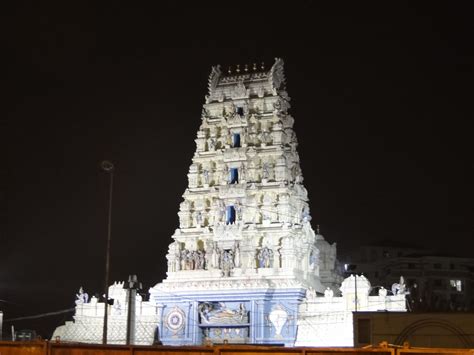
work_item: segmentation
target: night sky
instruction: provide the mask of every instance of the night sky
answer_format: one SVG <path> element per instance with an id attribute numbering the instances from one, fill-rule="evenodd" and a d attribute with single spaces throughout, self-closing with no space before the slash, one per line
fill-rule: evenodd
<path id="1" fill-rule="evenodd" d="M 335 3 L 331 7 L 310 1 L 272 2 L 195 3 L 196 9 L 180 2 L 151 6 L 130 2 L 112 2 L 98 6 L 95 2 L 23 2 L 2 10 L 3 83 L 6 114 L 0 128 L 6 156 L 2 170 L 1 209 L 0 307 L 6 319 L 66 309 L 74 305 L 75 293 L 81 284 L 90 294 L 103 290 L 107 208 L 108 177 L 98 167 L 103 158 L 113 161 L 116 166 L 112 224 L 111 280 L 123 280 L 136 273 L 147 289 L 165 277 L 167 247 L 178 224 L 177 213 L 187 181 L 211 65 L 221 64 L 226 71 L 228 65 L 265 62 L 269 68 L 275 57 L 283 57 L 305 185 L 309 193 L 313 227 L 318 223 L 325 238 L 342 249 L 365 243 L 390 240 L 416 244 L 448 254 L 473 256 L 473 165 L 472 156 L 473 21 L 466 2 L 458 2 L 373 5 L 357 2 Z M 67 315 L 13 323 L 18 329 L 33 328 L 45 336 L 71 316 Z"/>

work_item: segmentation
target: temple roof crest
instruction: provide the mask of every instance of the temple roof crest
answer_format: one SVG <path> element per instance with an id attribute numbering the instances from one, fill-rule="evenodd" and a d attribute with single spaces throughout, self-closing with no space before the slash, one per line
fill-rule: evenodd
<path id="1" fill-rule="evenodd" d="M 214 90 L 217 86 L 221 73 L 220 65 L 218 65 L 212 67 L 210 75 L 209 74 L 208 85 L 209 95 L 213 95 L 212 94 Z"/>
<path id="2" fill-rule="evenodd" d="M 275 58 L 275 62 L 272 67 L 269 73 L 269 80 L 274 90 L 279 90 L 282 86 L 283 85 L 284 87 L 285 82 L 284 67 L 283 69 L 284 61 L 280 58 Z"/>
<path id="3" fill-rule="evenodd" d="M 239 80 L 235 86 L 231 95 L 232 99 L 248 98 L 249 94 L 249 90 L 246 87 L 243 81 L 244 80 Z"/>

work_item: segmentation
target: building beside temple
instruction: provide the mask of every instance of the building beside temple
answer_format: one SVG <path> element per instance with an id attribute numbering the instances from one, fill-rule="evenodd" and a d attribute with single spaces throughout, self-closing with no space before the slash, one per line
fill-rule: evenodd
<path id="1" fill-rule="evenodd" d="M 212 68 L 196 140 L 196 148 L 188 174 L 188 184 L 179 207 L 179 227 L 173 235 L 167 256 L 168 270 L 166 279 L 150 289 L 150 300 L 140 305 L 144 317 L 137 312 L 137 327 L 141 324 L 147 335 L 135 343 L 153 343 L 152 323 L 159 329 L 160 339 L 165 345 L 190 345 L 208 343 L 248 343 L 296 345 L 319 345 L 314 333 L 315 327 L 327 336 L 324 345 L 352 345 L 352 310 L 405 310 L 404 294 L 389 296 L 383 292 L 373 300 L 369 296 L 370 283 L 364 276 L 353 276 L 344 281 L 336 261 L 336 245 L 328 243 L 320 233 L 312 229 L 308 197 L 300 165 L 293 117 L 289 114 L 290 98 L 286 92 L 283 61 L 277 58 L 271 68 L 248 66 L 224 73 L 219 66 Z M 92 318 L 76 312 L 75 322 L 58 329 L 55 335 L 65 340 L 75 340 L 73 327 L 78 323 L 91 322 Z M 86 301 L 79 308 L 93 314 L 104 304 L 96 303 L 93 311 Z M 108 339 L 120 339 L 121 334 L 111 334 Z M 93 324 L 103 324 L 98 315 Z"/>
<path id="2" fill-rule="evenodd" d="M 367 277 L 375 284 L 389 287 L 399 279 L 400 275 L 403 275 L 410 293 L 408 297 L 410 310 L 418 312 L 459 312 L 474 311 L 474 259 L 449 255 L 424 248 L 403 244 L 399 242 L 382 242 L 375 245 L 363 245 L 353 249 L 345 255 L 339 255 L 339 259 L 359 273 L 363 273 Z"/>

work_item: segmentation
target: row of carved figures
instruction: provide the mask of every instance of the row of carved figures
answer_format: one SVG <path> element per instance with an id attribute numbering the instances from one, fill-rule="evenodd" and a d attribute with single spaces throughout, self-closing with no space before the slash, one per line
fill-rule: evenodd
<path id="1" fill-rule="evenodd" d="M 296 183 L 301 184 L 303 180 L 299 166 L 295 163 L 290 169 L 284 162 L 280 163 L 263 162 L 261 165 L 247 164 L 241 164 L 234 167 L 226 165 L 219 169 L 214 169 L 207 167 L 200 170 L 193 166 L 188 175 L 189 181 L 189 187 L 193 188 L 202 186 L 203 187 L 218 185 L 225 185 L 239 183 L 260 183 L 266 181 L 286 181 L 286 184 L 291 183 Z"/>
<path id="2" fill-rule="evenodd" d="M 213 172 L 207 169 L 203 169 L 200 175 L 200 179 L 198 181 L 194 176 L 190 176 L 189 185 L 193 187 L 201 185 L 202 186 L 210 186 L 222 184 L 231 184 L 241 182 L 261 182 L 262 180 L 273 181 L 275 180 L 275 172 L 281 177 L 279 180 L 284 179 L 287 170 L 285 166 L 281 166 L 280 171 L 275 171 L 279 168 L 275 168 L 269 163 L 264 163 L 261 168 L 251 168 L 247 169 L 244 165 L 238 166 L 238 175 L 232 175 L 230 169 L 226 166 L 223 170 Z"/>
<path id="3" fill-rule="evenodd" d="M 300 202 L 306 200 L 307 196 L 307 192 L 305 188 L 300 185 L 293 185 L 290 190 L 281 193 L 277 192 L 259 191 L 253 191 L 242 198 L 233 199 L 233 204 L 236 208 L 248 206 L 257 207 L 261 205 L 266 206 L 284 205 L 288 204 L 298 209 L 307 205 L 307 203 Z M 225 199 L 210 195 L 203 196 L 199 195 L 197 196 L 187 197 L 181 202 L 179 207 L 180 211 L 187 212 L 202 211 L 211 209 L 220 209 L 225 210 L 226 203 Z M 224 193 L 223 188 L 220 193 Z M 248 189 L 253 190 L 250 186 Z"/>
<path id="4" fill-rule="evenodd" d="M 232 269 L 241 267 L 241 260 L 239 244 L 237 242 L 232 249 L 221 249 L 215 244 L 207 254 L 205 250 L 199 250 L 191 251 L 187 249 L 176 250 L 174 257 L 169 258 L 170 263 L 169 264 L 170 271 L 195 270 L 204 270 L 217 269 L 221 270 L 223 276 L 229 276 Z M 257 250 L 254 254 L 254 261 L 258 268 L 269 268 L 273 267 L 274 251 L 266 246 Z"/>
<path id="5" fill-rule="evenodd" d="M 210 152 L 226 148 L 236 148 L 242 145 L 259 147 L 260 146 L 266 146 L 274 144 L 288 144 L 297 143 L 296 137 L 293 131 L 283 134 L 283 131 L 269 131 L 265 130 L 258 133 L 243 133 L 239 139 L 239 144 L 232 140 L 232 136 L 228 135 L 217 137 L 211 136 L 206 139 L 197 139 L 197 147 L 198 151 L 208 151 Z"/>
<path id="6" fill-rule="evenodd" d="M 198 138 L 205 138 L 214 137 L 218 138 L 230 136 L 234 133 L 246 132 L 251 133 L 258 133 L 264 131 L 268 132 L 282 130 L 288 130 L 292 129 L 293 119 L 288 117 L 282 118 L 278 117 L 274 117 L 273 120 L 269 119 L 261 120 L 259 116 L 251 115 L 248 120 L 244 119 L 240 119 L 240 125 L 235 125 L 234 122 L 226 122 L 222 120 L 216 123 L 215 119 L 219 117 L 213 117 L 211 122 L 204 123 L 199 129 L 198 133 Z M 225 119 L 232 117 L 242 118 L 246 116 L 245 109 L 243 115 L 238 114 L 234 116 L 223 113 L 221 117 Z M 241 126 L 238 128 L 234 128 L 237 126 Z M 267 112 L 268 115 L 271 112 Z"/>
<path id="7" fill-rule="evenodd" d="M 276 206 L 272 205 L 268 206 L 247 206 L 243 208 L 239 205 L 235 205 L 235 219 L 230 221 L 226 219 L 226 212 L 225 208 L 214 208 L 209 211 L 179 212 L 180 228 L 200 228 L 210 226 L 214 226 L 222 224 L 232 224 L 240 222 L 247 224 L 287 223 L 294 224 L 298 224 L 310 221 L 311 219 L 308 208 L 305 207 L 300 213 L 296 213 L 294 209 L 287 204 L 281 204 Z"/>
<path id="8" fill-rule="evenodd" d="M 223 118 L 229 120 L 236 118 L 260 117 L 266 115 L 273 114 L 279 116 L 287 114 L 291 106 L 289 102 L 291 100 L 286 92 L 281 92 L 278 97 L 272 96 L 273 102 L 263 99 L 265 92 L 264 88 L 262 87 L 253 92 L 253 97 L 249 98 L 250 90 L 246 89 L 244 83 L 239 83 L 233 88 L 237 90 L 237 94 L 234 90 L 234 95 L 226 95 L 222 92 L 218 93 L 214 98 L 222 105 L 213 105 L 213 107 L 205 106 L 203 108 L 201 114 L 202 119 L 210 119 Z M 232 101 L 228 102 L 224 102 L 224 98 L 235 99 L 235 94 L 239 96 L 239 101 L 245 96 L 245 100 L 237 105 Z M 277 94 L 273 90 L 271 94 Z"/>
<path id="9" fill-rule="evenodd" d="M 75 303 L 78 307 L 80 305 L 89 303 L 93 305 L 95 305 L 99 302 L 98 294 L 94 295 L 92 295 L 89 299 L 89 294 L 84 290 L 82 286 L 79 289 L 78 293 L 76 293 L 76 298 Z M 136 295 L 136 302 L 142 302 L 142 297 L 138 292 Z M 120 305 L 120 303 L 118 299 L 114 299 L 114 306 Z M 113 299 L 114 295 L 113 294 L 109 294 L 109 299 Z M 112 287 L 116 287 L 115 283 Z M 123 285 L 119 286 L 123 289 Z"/>
<path id="10" fill-rule="evenodd" d="M 292 172 L 293 175 L 301 174 L 301 170 L 299 164 L 299 155 L 295 152 L 290 151 L 280 152 L 276 155 L 262 157 L 258 156 L 256 152 L 253 150 L 244 154 L 237 154 L 237 159 L 236 163 L 226 164 L 220 158 L 209 161 L 200 162 L 195 160 L 189 169 L 189 173 L 201 173 L 205 170 L 212 172 L 226 172 L 232 167 L 242 169 L 259 169 L 265 166 L 272 168 L 279 166 L 285 167 Z M 224 156 L 230 158 L 225 161 L 232 161 L 232 154 L 236 153 L 232 151 L 232 152 Z"/>

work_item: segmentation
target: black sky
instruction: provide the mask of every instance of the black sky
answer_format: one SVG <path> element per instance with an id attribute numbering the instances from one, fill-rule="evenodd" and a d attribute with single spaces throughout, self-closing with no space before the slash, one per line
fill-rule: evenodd
<path id="1" fill-rule="evenodd" d="M 82 285 L 90 292 L 100 292 L 103 282 L 106 227 L 107 178 L 99 169 L 100 160 L 111 159 L 116 166 L 113 212 L 111 279 L 120 281 L 135 272 L 148 288 L 165 278 L 165 252 L 178 223 L 177 210 L 185 188 L 211 65 L 232 65 L 265 61 L 269 66 L 275 57 L 283 57 L 303 170 L 314 224 L 319 224 L 326 239 L 342 248 L 373 241 L 397 240 L 434 248 L 449 254 L 472 256 L 473 244 L 472 185 L 473 173 L 472 148 L 473 26 L 467 2 L 399 4 L 335 3 L 330 6 L 311 1 L 293 2 L 279 5 L 275 2 L 195 3 L 193 9 L 180 2 L 160 2 L 152 6 L 131 2 L 92 3 L 43 2 L 17 3 L 3 11 L 3 77 L 6 119 L 1 129 L 6 157 L 2 173 L 2 215 L 0 273 L 0 299 L 13 303 L 0 303 L 7 318 L 70 308 L 77 288 Z M 60 320 L 17 322 L 16 327 L 36 327 L 46 336 Z"/>

